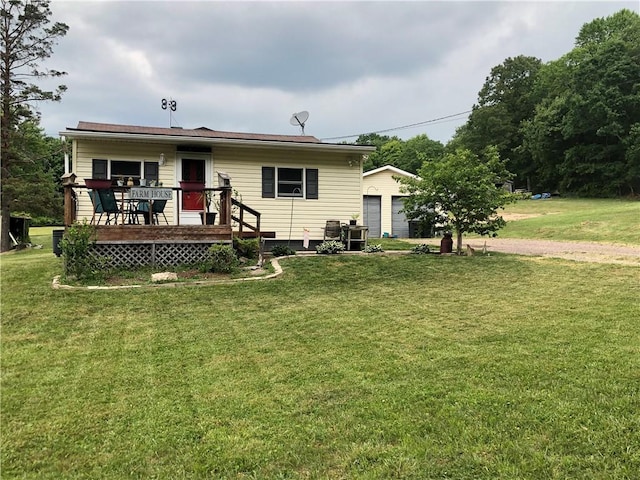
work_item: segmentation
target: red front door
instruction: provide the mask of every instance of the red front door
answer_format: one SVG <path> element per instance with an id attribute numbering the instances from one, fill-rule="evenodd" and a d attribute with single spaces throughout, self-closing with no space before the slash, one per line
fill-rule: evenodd
<path id="1" fill-rule="evenodd" d="M 205 161 L 200 159 L 194 159 L 182 158 L 182 181 L 195 182 L 205 185 Z M 202 191 L 182 191 L 182 210 L 189 210 L 204 211 L 204 196 Z"/>

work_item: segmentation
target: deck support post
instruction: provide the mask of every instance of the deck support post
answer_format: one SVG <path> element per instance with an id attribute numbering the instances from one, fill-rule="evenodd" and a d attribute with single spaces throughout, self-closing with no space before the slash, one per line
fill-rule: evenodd
<path id="1" fill-rule="evenodd" d="M 76 176 L 74 173 L 63 174 L 61 178 L 64 191 L 64 226 L 71 226 L 75 222 L 76 216 L 76 210 L 75 193 L 73 188 L 76 184 L 75 182 Z"/>
<path id="2" fill-rule="evenodd" d="M 219 215 L 220 213 L 220 218 L 219 225 L 231 225 L 231 203 L 232 191 L 231 186 L 227 188 L 223 188 L 220 193 L 220 208 Z"/>

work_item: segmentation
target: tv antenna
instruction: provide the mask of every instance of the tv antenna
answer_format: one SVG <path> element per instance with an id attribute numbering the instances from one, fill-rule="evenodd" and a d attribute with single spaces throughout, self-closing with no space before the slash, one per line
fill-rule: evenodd
<path id="1" fill-rule="evenodd" d="M 294 126 L 300 126 L 301 128 L 301 134 L 303 135 L 305 134 L 304 130 L 305 124 L 309 117 L 309 112 L 307 111 L 300 111 L 302 112 L 294 113 L 292 116 L 290 120 L 290 124 Z"/>
<path id="2" fill-rule="evenodd" d="M 173 116 L 172 112 L 175 112 L 177 109 L 177 102 L 170 97 L 170 99 L 163 98 L 161 102 L 161 108 L 164 110 L 169 110 L 169 113 L 170 127 L 173 127 Z"/>

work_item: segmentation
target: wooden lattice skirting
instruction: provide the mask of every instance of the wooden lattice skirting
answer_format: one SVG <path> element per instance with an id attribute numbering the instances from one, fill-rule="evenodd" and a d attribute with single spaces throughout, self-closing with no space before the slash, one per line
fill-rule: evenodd
<path id="1" fill-rule="evenodd" d="M 188 242 L 156 243 L 150 242 L 128 243 L 123 242 L 113 243 L 104 243 L 98 242 L 93 246 L 91 254 L 95 258 L 99 258 L 106 267 L 128 267 L 132 268 L 146 266 L 163 267 L 183 265 L 193 265 L 206 261 L 209 254 L 209 248 L 215 243 L 231 243 L 218 241 L 205 243 L 197 242 Z"/>

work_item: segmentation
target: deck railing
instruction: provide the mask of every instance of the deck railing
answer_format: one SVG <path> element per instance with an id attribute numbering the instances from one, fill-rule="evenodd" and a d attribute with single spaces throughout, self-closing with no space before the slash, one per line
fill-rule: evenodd
<path id="1" fill-rule="evenodd" d="M 239 226 L 239 230 L 238 232 L 240 237 L 244 236 L 243 235 L 243 231 L 245 227 L 252 231 L 256 236 L 260 236 L 260 221 L 261 213 L 244 204 L 240 201 L 230 196 L 231 200 L 231 205 L 238 207 L 239 211 L 239 217 L 233 215 L 233 208 L 231 211 L 231 219 L 237 222 Z M 255 216 L 255 226 L 245 221 L 245 213 Z"/>
<path id="2" fill-rule="evenodd" d="M 220 198 L 214 201 L 218 210 L 219 217 L 218 225 L 231 225 L 232 191 L 231 187 L 212 187 L 206 188 L 198 192 L 203 195 L 202 210 L 203 214 L 208 212 L 209 208 L 207 200 L 213 198 L 218 191 Z M 64 189 L 64 221 L 66 226 L 72 225 L 77 219 L 77 209 L 78 211 L 76 190 L 92 190 L 85 185 L 70 182 L 63 185 Z M 177 210 L 175 214 L 176 222 L 179 226 L 180 212 L 182 209 L 182 191 L 188 191 L 178 187 L 167 187 L 177 193 L 178 200 L 177 205 Z M 259 217 L 259 213 L 245 206 L 244 209 L 248 209 Z M 245 223 L 246 227 L 256 230 L 252 226 Z M 130 188 L 131 187 L 112 187 L 115 189 Z M 257 229 L 259 230 L 259 224 Z"/>

